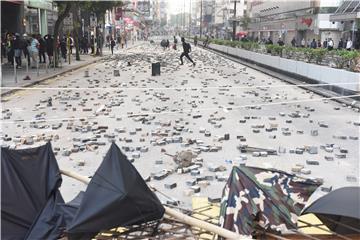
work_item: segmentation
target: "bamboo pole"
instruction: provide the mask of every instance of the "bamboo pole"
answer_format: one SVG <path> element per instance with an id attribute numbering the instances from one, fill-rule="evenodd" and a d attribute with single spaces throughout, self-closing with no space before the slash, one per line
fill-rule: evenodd
<path id="1" fill-rule="evenodd" d="M 200 228 L 216 234 L 227 239 L 252 239 L 245 236 L 243 236 L 239 235 L 234 232 L 228 230 L 201 220 L 191 217 L 180 212 L 165 206 L 164 205 L 165 210 L 165 214 L 171 217 L 163 216 L 168 219 L 172 219 L 182 223 L 187 224 L 191 226 Z M 59 170 L 62 174 L 75 179 L 82 182 L 86 184 L 89 184 L 90 180 L 88 177 L 83 176 L 71 171 L 63 170 Z"/>

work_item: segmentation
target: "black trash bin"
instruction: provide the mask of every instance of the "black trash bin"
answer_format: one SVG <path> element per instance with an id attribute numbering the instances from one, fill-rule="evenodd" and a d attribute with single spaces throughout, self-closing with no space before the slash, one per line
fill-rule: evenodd
<path id="1" fill-rule="evenodd" d="M 152 76 L 155 76 L 160 75 L 160 62 L 156 62 L 158 63 L 152 63 Z"/>

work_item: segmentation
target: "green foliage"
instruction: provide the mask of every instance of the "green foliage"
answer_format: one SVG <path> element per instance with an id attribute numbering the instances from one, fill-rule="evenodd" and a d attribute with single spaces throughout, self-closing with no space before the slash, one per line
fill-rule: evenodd
<path id="1" fill-rule="evenodd" d="M 336 50 L 337 51 L 333 51 L 333 55 L 337 57 L 334 57 L 336 65 L 339 68 L 343 68 L 346 66 L 348 66 L 350 70 L 354 71 L 359 60 L 360 56 L 360 52 L 358 51 Z"/>
<path id="2" fill-rule="evenodd" d="M 270 44 L 266 44 L 266 46 L 265 46 L 268 53 L 269 53 L 276 56 L 282 56 L 282 52 L 284 48 L 283 46 L 276 45 Z"/>
<path id="3" fill-rule="evenodd" d="M 122 1 L 105 1 L 97 0 L 93 0 L 91 1 L 80 1 L 80 8 L 95 13 L 98 18 L 103 18 L 106 11 L 106 10 L 110 9 L 114 7 L 120 6 L 124 5 Z"/>

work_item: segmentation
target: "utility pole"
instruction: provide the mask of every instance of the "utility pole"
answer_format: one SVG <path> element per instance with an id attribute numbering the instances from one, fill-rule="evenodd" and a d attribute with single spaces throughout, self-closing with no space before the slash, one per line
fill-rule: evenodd
<path id="1" fill-rule="evenodd" d="M 189 31 L 189 37 L 191 34 L 191 19 L 192 21 L 191 14 L 191 0 L 190 0 L 189 13 L 189 28 L 188 33 Z"/>
<path id="2" fill-rule="evenodd" d="M 235 41 L 236 29 L 236 12 L 237 0 L 234 0 L 234 7 L 233 22 L 233 33 L 232 40 Z"/>
<path id="3" fill-rule="evenodd" d="M 200 4 L 200 39 L 202 36 L 202 15 L 203 5 L 202 7 L 203 0 L 199 0 L 201 1 Z"/>

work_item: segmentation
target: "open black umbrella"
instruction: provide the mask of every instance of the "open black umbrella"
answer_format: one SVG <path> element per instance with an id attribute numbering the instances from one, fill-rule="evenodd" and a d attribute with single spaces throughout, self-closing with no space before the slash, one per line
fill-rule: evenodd
<path id="1" fill-rule="evenodd" d="M 312 213 L 316 215 L 330 230 L 339 234 L 349 234 L 360 233 L 360 187 L 345 187 L 333 191 L 326 195 L 320 198 L 314 202 L 303 211 L 303 214 Z"/>

